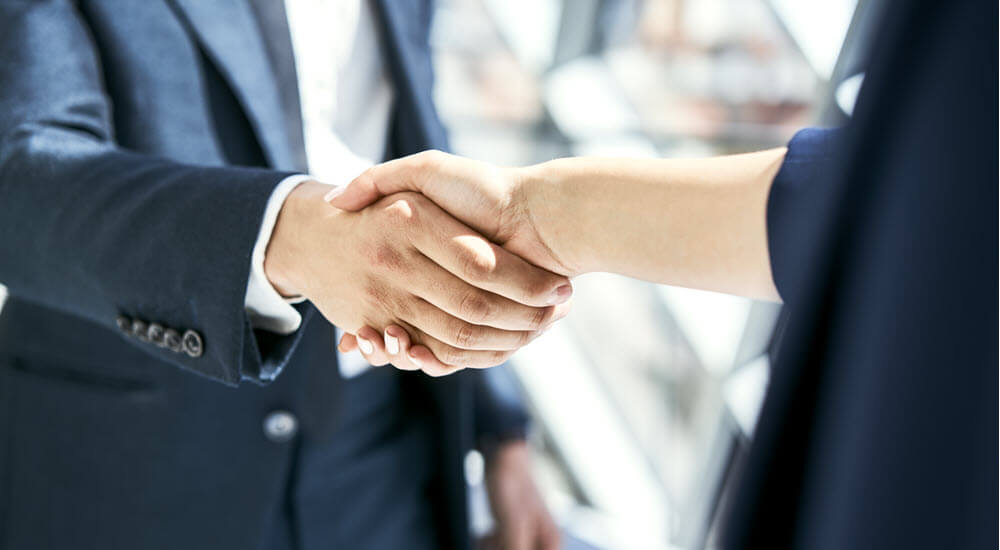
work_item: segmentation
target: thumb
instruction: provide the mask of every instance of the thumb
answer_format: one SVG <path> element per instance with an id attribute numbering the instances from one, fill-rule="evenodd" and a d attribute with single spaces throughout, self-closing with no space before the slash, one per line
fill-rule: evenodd
<path id="1" fill-rule="evenodd" d="M 406 191 L 422 192 L 416 173 L 426 167 L 429 163 L 444 154 L 437 151 L 424 152 L 372 166 L 359 175 L 345 187 L 338 187 L 330 191 L 323 199 L 336 208 L 351 211 L 357 211 L 390 194 Z"/>
<path id="2" fill-rule="evenodd" d="M 364 172 L 345 186 L 336 186 L 324 196 L 324 200 L 334 207 L 350 211 L 357 211 L 376 201 L 384 195 L 377 187 L 369 169 Z"/>

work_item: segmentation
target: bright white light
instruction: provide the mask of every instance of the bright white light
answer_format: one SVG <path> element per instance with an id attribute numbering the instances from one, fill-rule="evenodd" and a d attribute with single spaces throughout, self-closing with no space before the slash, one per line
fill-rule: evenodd
<path id="1" fill-rule="evenodd" d="M 591 138 L 603 138 L 639 130 L 640 124 L 634 111 L 617 85 L 604 60 L 597 57 L 583 57 L 562 65 L 550 73 L 543 84 L 546 104 L 554 121 L 561 131 L 573 140 L 581 141 Z"/>
<path id="2" fill-rule="evenodd" d="M 807 59 L 820 76 L 827 79 L 831 77 L 833 70 L 857 3 L 856 0 L 805 2 L 801 0 L 772 0 L 772 5 L 793 38 L 802 50 Z"/>
<path id="3" fill-rule="evenodd" d="M 513 364 L 533 404 L 560 445 L 560 453 L 565 457 L 582 489 L 596 507 L 626 525 L 637 541 L 646 541 L 651 545 L 667 540 L 667 524 L 669 508 L 664 496 L 663 486 L 655 476 L 651 467 L 628 434 L 628 427 L 612 403 L 565 325 L 556 325 L 543 337 L 520 350 Z"/>
<path id="4" fill-rule="evenodd" d="M 704 366 L 713 372 L 725 372 L 732 367 L 746 324 L 752 303 L 750 299 L 724 294 L 663 285 L 659 290 L 671 313 L 677 321 Z"/>
<path id="5" fill-rule="evenodd" d="M 864 73 L 859 73 L 844 80 L 837 86 L 835 94 L 836 102 L 843 112 L 849 116 L 853 114 L 853 110 L 864 79 Z"/>
<path id="6" fill-rule="evenodd" d="M 485 0 L 484 4 L 491 14 L 500 32 L 504 37 L 515 56 L 525 66 L 537 74 L 541 74 L 551 65 L 557 42 L 563 2 L 555 0 Z"/>
<path id="7" fill-rule="evenodd" d="M 726 403 L 743 432 L 749 435 L 753 433 L 755 426 L 766 391 L 770 370 L 769 359 L 764 355 L 736 370 L 726 381 L 723 386 L 723 392 Z"/>

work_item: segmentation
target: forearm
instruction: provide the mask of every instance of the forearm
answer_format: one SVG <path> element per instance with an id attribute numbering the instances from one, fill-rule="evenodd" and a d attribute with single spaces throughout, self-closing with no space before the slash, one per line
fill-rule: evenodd
<path id="1" fill-rule="evenodd" d="M 10 289 L 11 294 L 89 319 L 114 330 L 118 315 L 200 331 L 207 343 L 204 357 L 191 358 L 171 353 L 157 346 L 130 339 L 150 353 L 210 377 L 234 384 L 242 378 L 256 379 L 262 369 L 253 346 L 243 302 L 252 248 L 262 210 L 271 189 L 284 175 L 266 170 L 195 167 L 117 150 L 112 146 L 78 138 L 61 129 L 40 129 L 21 145 L 9 140 L 0 161 L 0 278 Z"/>
<path id="2" fill-rule="evenodd" d="M 585 158 L 556 160 L 525 169 L 523 186 L 529 213 L 542 241 L 550 247 L 553 254 L 575 272 L 601 271 L 618 273 L 650 281 L 767 299 L 778 299 L 771 275 L 766 232 L 766 206 L 769 189 L 784 157 L 785 149 L 775 149 L 751 154 L 694 160 L 612 159 Z"/>
<path id="3" fill-rule="evenodd" d="M 261 380 L 286 360 L 294 337 L 258 346 L 243 305 L 252 249 L 268 196 L 286 174 L 267 170 L 188 165 L 161 156 L 124 150 L 115 141 L 110 95 L 105 88 L 97 46 L 74 1 L 0 2 L 0 137 L 0 278 L 12 295 L 76 315 L 116 331 L 130 324 L 128 341 L 153 356 L 233 385 L 244 379 Z M 203 353 L 188 356 L 159 345 L 142 330 L 144 323 L 195 331 L 204 338 Z"/>

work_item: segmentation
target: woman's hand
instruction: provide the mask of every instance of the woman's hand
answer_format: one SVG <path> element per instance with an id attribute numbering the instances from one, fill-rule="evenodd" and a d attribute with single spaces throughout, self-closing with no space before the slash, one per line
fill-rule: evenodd
<path id="1" fill-rule="evenodd" d="M 512 253 L 537 266 L 562 275 L 573 276 L 580 272 L 572 262 L 554 249 L 552 240 L 537 223 L 546 202 L 544 182 L 537 178 L 528 178 L 528 168 L 506 168 L 437 151 L 427 151 L 372 167 L 343 188 L 337 188 L 326 196 L 331 205 L 344 210 L 355 211 L 362 209 L 384 196 L 403 191 L 415 191 L 424 195 L 453 216 Z"/>

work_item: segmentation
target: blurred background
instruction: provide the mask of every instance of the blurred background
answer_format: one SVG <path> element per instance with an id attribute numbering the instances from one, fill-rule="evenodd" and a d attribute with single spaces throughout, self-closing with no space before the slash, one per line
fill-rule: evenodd
<path id="1" fill-rule="evenodd" d="M 437 75 L 436 100 L 456 153 L 507 165 L 526 165 L 568 155 L 687 157 L 737 153 L 784 145 L 798 128 L 823 123 L 832 124 L 849 112 L 861 78 L 852 74 L 848 52 L 840 56 L 858 3 L 854 0 L 807 2 L 787 0 L 439 0 L 432 37 Z M 607 274 L 593 274 L 576 279 L 575 312 L 560 326 L 516 355 L 513 364 L 519 387 L 531 404 L 536 422 L 537 471 L 547 500 L 568 534 L 567 548 L 713 548 L 714 531 L 729 488 L 733 466 L 745 451 L 768 380 L 768 350 L 780 312 L 779 306 L 711 293 L 646 284 Z M 482 488 L 482 457 L 472 454 L 465 469 L 473 492 L 474 529 L 487 531 L 491 525 Z"/>
<path id="2" fill-rule="evenodd" d="M 793 0 L 439 0 L 432 37 L 437 75 L 436 100 L 456 153 L 507 165 L 526 165 L 568 155 L 687 157 L 736 153 L 783 145 L 799 127 L 834 123 L 849 114 L 863 75 L 854 74 L 852 52 L 865 37 L 858 15 L 879 3 L 862 0 L 797 1 Z M 565 322 L 515 356 L 513 371 L 535 417 L 536 468 L 545 497 L 567 534 L 567 548 L 649 549 L 713 547 L 716 526 L 730 486 L 733 467 L 747 447 L 767 383 L 769 346 L 781 313 L 779 306 L 704 292 L 646 284 L 606 274 L 593 274 L 577 279 L 574 312 Z M 466 461 L 475 531 L 487 532 L 491 522 L 482 486 L 483 460 L 474 452 Z"/>

